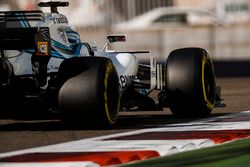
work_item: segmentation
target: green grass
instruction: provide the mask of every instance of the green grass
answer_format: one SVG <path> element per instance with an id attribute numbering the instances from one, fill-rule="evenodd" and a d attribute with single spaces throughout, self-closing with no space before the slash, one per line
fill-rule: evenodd
<path id="1" fill-rule="evenodd" d="M 243 167 L 250 166 L 250 139 L 243 139 L 216 146 L 184 152 L 171 155 L 167 156 L 164 156 L 147 160 L 121 165 L 123 167 L 178 167 L 185 167 L 189 166 L 196 167 L 235 167 L 235 166 L 239 167 Z"/>

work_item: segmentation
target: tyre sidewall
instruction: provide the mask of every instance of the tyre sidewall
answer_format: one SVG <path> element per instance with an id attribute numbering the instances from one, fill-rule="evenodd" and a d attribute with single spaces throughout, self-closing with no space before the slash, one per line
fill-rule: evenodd
<path id="1" fill-rule="evenodd" d="M 103 58 L 89 57 L 91 58 L 83 58 L 75 61 L 81 61 L 85 66 L 82 71 L 78 74 L 74 75 L 70 74 L 71 77 L 67 79 L 63 78 L 65 81 L 62 86 L 59 92 L 59 109 L 62 114 L 62 118 L 67 121 L 74 122 L 78 124 L 88 125 L 102 127 L 106 128 L 111 126 L 116 123 L 119 107 L 120 102 L 119 85 L 118 75 L 114 66 L 109 59 Z M 75 65 L 73 60 L 72 65 L 67 65 L 67 68 Z M 114 102 L 110 102 L 113 98 L 117 100 Z M 71 69 L 65 69 L 61 71 L 66 71 Z M 114 96 L 111 100 L 109 96 Z"/>
<path id="2" fill-rule="evenodd" d="M 99 65 L 104 67 L 99 68 L 99 74 L 97 86 L 98 92 L 97 90 L 98 106 L 98 110 L 99 110 L 97 118 L 102 119 L 104 119 L 104 125 L 111 126 L 115 124 L 116 122 L 119 110 L 120 103 L 119 86 L 119 82 L 117 73 L 115 68 L 113 64 L 109 62 L 105 62 L 107 63 L 102 63 Z M 102 70 L 105 69 L 105 71 Z M 101 120 L 99 121 L 102 122 Z"/>

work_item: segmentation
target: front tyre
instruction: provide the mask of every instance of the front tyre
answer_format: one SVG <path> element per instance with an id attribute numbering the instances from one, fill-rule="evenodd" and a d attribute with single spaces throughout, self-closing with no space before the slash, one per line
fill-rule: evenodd
<path id="1" fill-rule="evenodd" d="M 211 59 L 208 54 L 204 49 L 198 48 L 185 48 L 181 49 L 178 49 L 171 52 L 167 60 L 166 67 L 166 91 L 167 91 L 169 107 L 174 115 L 182 117 L 188 117 L 193 116 L 197 117 L 204 116 L 210 114 L 214 107 L 215 103 L 215 93 L 216 89 L 214 68 Z"/>
<path id="2" fill-rule="evenodd" d="M 59 110 L 62 115 L 64 120 L 83 125 L 89 125 L 92 127 L 104 128 L 108 128 L 115 124 L 117 119 L 119 109 L 120 101 L 119 79 L 116 70 L 114 66 L 109 59 L 103 58 L 91 57 L 86 58 L 82 58 L 67 60 L 63 62 L 60 68 L 60 73 L 65 74 L 62 76 L 67 76 L 67 73 L 76 69 L 83 69 L 80 73 L 72 77 L 70 77 L 66 81 L 62 86 L 59 92 L 58 99 Z M 73 76 L 70 73 L 68 76 Z"/>

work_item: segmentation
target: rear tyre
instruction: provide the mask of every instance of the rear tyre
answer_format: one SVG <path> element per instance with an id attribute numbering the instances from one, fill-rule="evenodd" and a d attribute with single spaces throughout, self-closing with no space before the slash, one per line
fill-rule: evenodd
<path id="1" fill-rule="evenodd" d="M 197 117 L 206 116 L 211 113 L 214 107 L 215 101 L 215 89 L 216 89 L 214 68 L 211 59 L 208 54 L 204 49 L 198 48 L 185 48 L 172 51 L 169 56 L 166 63 L 166 88 L 168 99 L 169 106 L 173 114 L 180 117 L 189 117 L 193 116 Z"/>
<path id="2" fill-rule="evenodd" d="M 108 128 L 115 124 L 117 119 L 119 108 L 120 102 L 119 85 L 119 81 L 117 73 L 115 68 L 109 59 L 105 58 L 91 57 L 85 58 L 76 58 L 65 60 L 62 64 L 59 70 L 61 75 L 61 79 L 64 84 L 62 86 L 59 91 L 58 100 L 59 110 L 64 120 L 82 125 L 101 128 Z"/>

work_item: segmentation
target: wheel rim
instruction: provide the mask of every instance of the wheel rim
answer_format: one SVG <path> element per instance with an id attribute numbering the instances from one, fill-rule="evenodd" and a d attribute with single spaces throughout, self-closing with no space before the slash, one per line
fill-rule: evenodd
<path id="1" fill-rule="evenodd" d="M 119 81 L 116 73 L 114 67 L 110 64 L 107 69 L 107 71 L 105 79 L 105 88 L 106 90 L 104 94 L 105 104 L 106 115 L 110 124 L 114 124 L 117 118 L 119 107 L 120 102 L 119 91 Z"/>
<path id="2" fill-rule="evenodd" d="M 214 103 L 215 99 L 215 82 L 213 69 L 211 64 L 210 63 L 206 63 L 204 69 L 204 83 L 203 87 L 204 85 L 205 95 L 206 96 L 205 99 L 213 106 L 209 106 L 213 108 Z"/>

